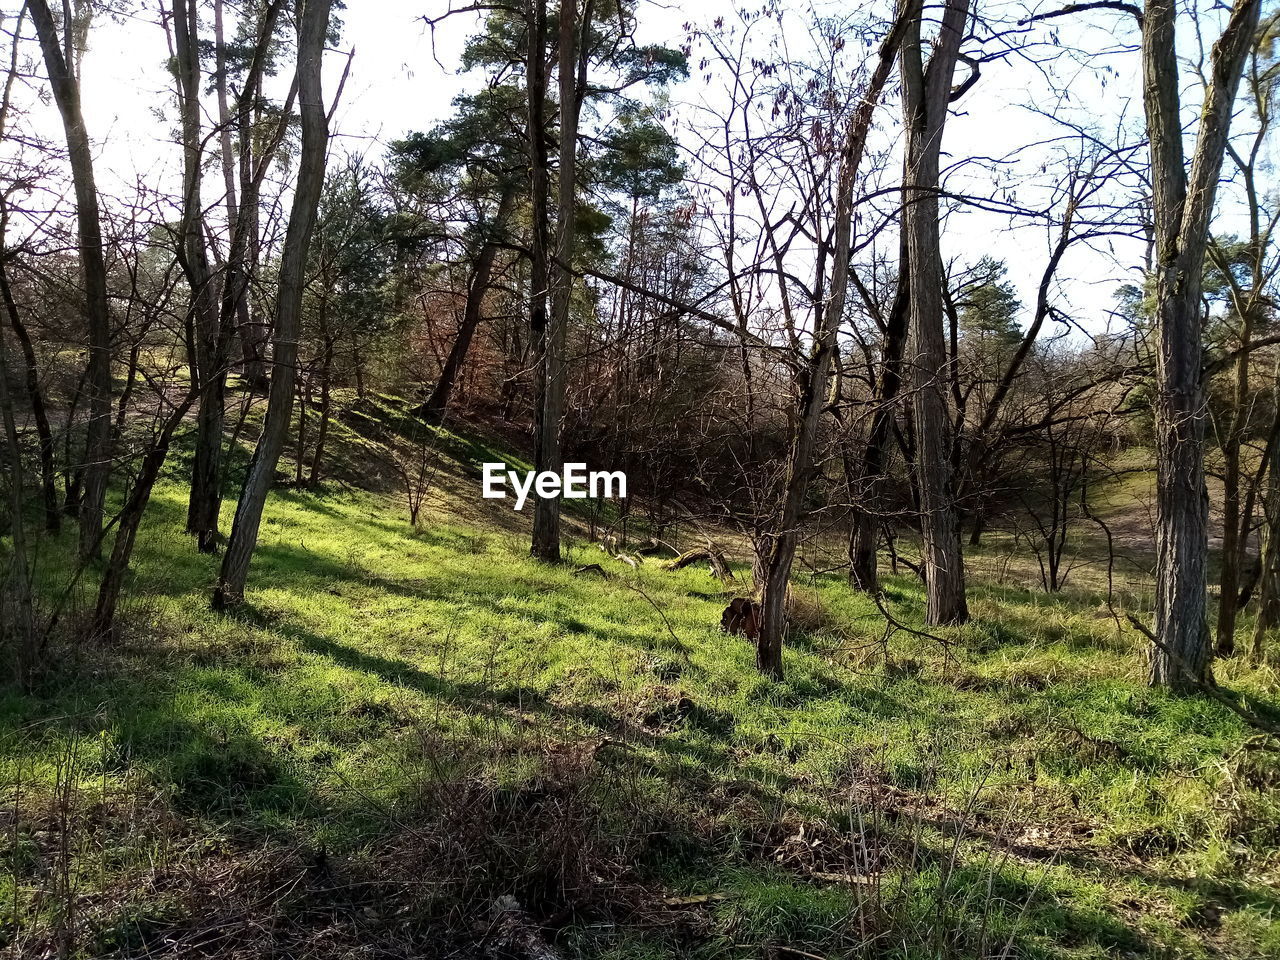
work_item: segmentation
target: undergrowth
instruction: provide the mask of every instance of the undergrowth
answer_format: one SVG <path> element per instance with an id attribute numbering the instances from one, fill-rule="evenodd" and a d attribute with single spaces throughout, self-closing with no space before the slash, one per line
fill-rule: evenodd
<path id="1" fill-rule="evenodd" d="M 179 481 L 160 485 L 140 540 L 118 647 L 98 650 L 62 640 L 40 690 L 0 695 L 0 937 L 15 956 L 398 956 L 495 954 L 496 904 L 512 897 L 543 939 L 566 956 L 659 957 L 1280 956 L 1277 890 L 1280 755 L 1221 704 L 1146 688 L 1139 642 L 1095 578 L 1052 598 L 1009 578 L 977 578 L 972 625 L 923 636 L 919 581 L 890 573 L 883 601 L 905 629 L 887 631 L 881 609 L 830 573 L 799 577 L 784 683 L 760 678 L 748 642 L 719 632 L 720 611 L 743 583 L 723 584 L 704 569 L 666 570 L 656 558 L 633 570 L 579 537 L 560 567 L 530 561 L 521 518 L 478 509 L 478 461 L 502 456 L 492 442 L 448 433 L 439 446 L 446 465 L 424 521 L 412 529 L 394 489 L 364 492 L 335 479 L 315 492 L 281 489 L 270 499 L 245 609 L 227 618 L 208 610 L 217 559 L 198 555 L 181 531 L 185 502 Z M 1227 688 L 1262 699 L 1276 694 L 1273 670 L 1228 663 L 1217 671 Z M 74 537 L 42 545 L 42 595 L 53 597 Z M 574 573 L 598 562 L 610 576 Z"/>

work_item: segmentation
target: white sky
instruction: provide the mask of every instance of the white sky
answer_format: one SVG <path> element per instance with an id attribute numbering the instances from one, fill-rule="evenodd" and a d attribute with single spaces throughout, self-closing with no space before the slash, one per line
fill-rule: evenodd
<path id="1" fill-rule="evenodd" d="M 380 150 L 380 145 L 414 130 L 424 130 L 449 115 L 453 96 L 482 78 L 458 76 L 457 63 L 464 39 L 477 27 L 475 14 L 459 14 L 437 27 L 434 37 L 421 16 L 443 12 L 448 0 L 347 0 L 341 48 L 326 58 L 326 97 L 332 97 L 348 49 L 355 47 L 355 56 L 333 127 L 342 148 Z M 83 69 L 85 115 L 98 151 L 99 185 L 105 194 L 126 187 L 138 177 L 151 184 L 176 175 L 181 156 L 172 141 L 172 93 L 164 65 L 167 49 L 153 1 L 147 14 L 117 22 L 101 19 L 95 23 Z M 986 65 L 980 82 L 959 104 L 948 125 L 943 149 L 951 161 L 972 156 L 996 157 L 1052 134 L 1053 126 L 1025 108 L 1030 103 L 1066 110 L 1103 128 L 1114 128 L 1122 117 L 1140 118 L 1136 52 L 1123 52 L 1093 62 L 1110 64 L 1118 73 L 1103 87 L 1094 71 L 1059 62 L 1054 84 L 1024 60 Z M 1048 252 L 1044 227 L 1011 228 L 1007 216 L 966 213 L 950 221 L 943 237 L 944 256 L 970 262 L 987 253 L 1008 260 L 1010 277 L 1029 304 Z M 1121 240 L 1114 255 L 1080 249 L 1069 257 L 1062 274 L 1075 278 L 1061 291 L 1062 302 L 1092 329 L 1102 328 L 1118 282 L 1135 279 L 1142 245 Z M 679 45 L 686 36 L 685 21 L 707 24 L 720 15 L 732 20 L 735 0 L 699 0 L 683 7 L 649 0 L 640 6 L 640 41 Z M 1067 42 L 1096 52 L 1135 36 L 1122 15 L 1098 11 L 1079 25 L 1062 20 L 1053 24 Z M 706 103 L 715 93 L 695 76 L 670 92 L 679 117 L 682 102 Z M 819 12 L 845 12 L 859 7 L 850 0 L 820 0 Z M 896 126 L 899 108 L 895 95 L 881 105 L 884 126 Z M 51 106 L 45 109 L 48 135 L 61 137 Z M 20 0 L 0 0 L 8 26 Z M 955 181 L 974 189 L 987 189 L 982 177 Z M 1011 0 L 998 0 L 1007 17 L 1016 18 Z M 1037 202 L 1033 191 L 1018 196 L 1025 205 Z M 1192 40 L 1183 35 L 1183 53 Z"/>

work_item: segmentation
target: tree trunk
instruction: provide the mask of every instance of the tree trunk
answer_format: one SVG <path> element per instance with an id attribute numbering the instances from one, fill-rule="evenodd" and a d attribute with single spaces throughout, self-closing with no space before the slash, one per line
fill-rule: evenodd
<path id="1" fill-rule="evenodd" d="M 1280 443 L 1274 436 L 1267 449 L 1268 463 L 1267 487 L 1263 505 L 1265 524 L 1263 542 L 1259 564 L 1258 604 L 1248 654 L 1251 664 L 1260 664 L 1264 656 L 1266 635 L 1280 622 Z"/>
<path id="2" fill-rule="evenodd" d="M 94 178 L 92 149 L 81 111 L 79 79 L 65 56 L 48 0 L 30 0 L 29 4 L 53 94 L 63 124 L 76 201 L 78 241 L 85 292 L 84 313 L 88 334 L 88 360 L 85 390 L 89 403 L 84 469 L 79 501 L 80 553 L 83 559 L 97 554 L 101 538 L 106 491 L 111 464 L 111 331 L 107 295 L 107 281 L 100 222 L 99 203 Z"/>
<path id="3" fill-rule="evenodd" d="M 32 342 L 13 297 L 4 265 L 0 260 L 0 291 L 23 356 L 25 385 L 38 436 L 41 471 L 41 483 L 46 531 L 55 534 L 61 530 L 61 512 L 58 502 L 54 453 L 54 440 L 40 384 L 38 363 Z"/>
<path id="4" fill-rule="evenodd" d="M 515 189 L 509 186 L 504 191 L 487 238 L 477 256 L 468 288 L 462 324 L 437 381 L 427 401 L 415 410 L 416 414 L 433 423 L 441 422 L 448 407 L 458 375 L 466 359 L 473 336 L 483 317 L 484 300 L 491 285 L 494 264 L 500 249 L 498 241 L 505 231 L 505 224 L 515 200 Z"/>
<path id="5" fill-rule="evenodd" d="M 1179 66 L 1176 53 L 1175 0 L 1148 0 L 1142 37 L 1144 100 L 1152 169 L 1152 212 L 1155 229 L 1157 522 L 1156 603 L 1150 683 L 1188 692 L 1211 680 L 1209 631 L 1206 614 L 1207 500 L 1204 471 L 1205 403 L 1202 386 L 1201 284 L 1209 227 L 1239 79 L 1258 19 L 1259 0 L 1236 0 L 1227 26 L 1213 50 L 1210 65 L 1211 81 L 1204 100 L 1189 181 L 1184 163 Z"/>
<path id="6" fill-rule="evenodd" d="M 319 420 L 308 482 L 308 488 L 313 489 L 317 488 L 320 482 L 324 450 L 330 423 L 332 405 L 331 388 L 332 366 L 334 346 L 332 339 L 326 339 L 320 374 L 321 379 Z"/>
<path id="7" fill-rule="evenodd" d="M 200 62 L 197 6 L 184 0 L 172 0 L 175 55 L 184 157 L 180 260 L 190 291 L 188 327 L 194 331 L 194 353 L 189 362 L 193 381 L 201 391 L 188 508 L 187 531 L 196 536 L 200 552 L 215 551 L 218 520 L 225 375 L 218 304 L 204 238 L 204 219 L 201 198 L 203 151 L 200 94 Z"/>
<path id="8" fill-rule="evenodd" d="M 875 386 L 873 414 L 861 471 L 851 490 L 854 513 L 848 551 L 850 563 L 850 585 L 857 590 L 870 594 L 878 589 L 877 557 L 879 534 L 880 493 L 887 464 L 894 406 L 902 384 L 902 356 L 908 332 L 909 303 L 909 266 L 907 249 L 904 235 L 900 239 L 898 283 L 886 326 L 884 347 L 879 374 Z"/>
<path id="9" fill-rule="evenodd" d="M 1216 632 L 1217 655 L 1229 656 L 1234 653 L 1241 576 L 1252 510 L 1243 511 L 1241 501 L 1241 447 L 1248 425 L 1250 351 L 1252 344 L 1253 317 L 1250 312 L 1241 318 L 1241 353 L 1237 360 L 1232 409 L 1223 444 L 1224 463 L 1223 482 L 1223 531 L 1219 585 L 1220 595 Z"/>
<path id="10" fill-rule="evenodd" d="M 919 7 L 902 45 L 903 100 L 906 131 L 903 226 L 908 248 L 910 309 L 910 375 L 915 421 L 915 475 L 920 494 L 923 566 L 926 583 L 926 623 L 930 626 L 963 623 L 968 619 L 962 550 L 954 490 L 952 421 L 947 399 L 949 356 L 941 291 L 943 285 L 939 229 L 938 189 L 940 148 L 958 50 L 968 19 L 969 0 L 947 0 L 940 31 L 927 67 L 922 64 Z"/>
<path id="11" fill-rule="evenodd" d="M 849 281 L 849 264 L 852 241 L 854 188 L 873 114 L 891 70 L 899 37 L 904 30 L 908 16 L 906 5 L 899 5 L 896 22 L 880 48 L 879 58 L 864 95 L 846 129 L 839 165 L 830 287 L 827 298 L 817 309 L 814 340 L 804 369 L 798 374 L 794 432 L 788 458 L 786 480 L 777 524 L 769 538 L 769 550 L 763 561 L 761 610 L 757 648 L 757 668 L 775 680 L 783 677 L 782 647 L 786 628 L 787 591 L 804 515 L 804 502 L 813 473 L 822 415 L 828 402 L 828 386 L 833 360 L 838 349 L 838 333 L 844 317 Z"/>
<path id="12" fill-rule="evenodd" d="M 588 55 L 586 44 L 594 0 L 586 0 L 580 21 L 577 0 L 561 0 L 558 40 L 560 123 L 555 255 L 550 270 L 551 311 L 539 371 L 541 401 L 536 424 L 535 470 L 560 473 L 563 463 L 561 435 L 566 389 L 566 344 L 573 288 L 572 268 L 575 245 L 577 143 L 581 102 L 585 89 Z M 537 559 L 557 563 L 560 558 L 560 498 L 535 497 L 531 554 Z"/>
<path id="13" fill-rule="evenodd" d="M 309 374 L 296 383 L 297 418 L 296 445 L 294 461 L 294 488 L 301 488 L 303 483 L 303 474 L 308 438 L 308 410 L 310 406 L 311 390 Z"/>
<path id="14" fill-rule="evenodd" d="M 306 259 L 323 185 L 328 134 L 321 80 L 322 55 L 328 27 L 330 0 L 308 0 L 300 17 L 297 62 L 298 96 L 302 125 L 302 140 L 297 181 L 282 255 L 276 305 L 271 384 L 264 427 L 247 471 L 213 600 L 214 609 L 223 609 L 241 603 L 266 501 L 291 420 Z"/>
<path id="15" fill-rule="evenodd" d="M 986 519 L 985 510 L 980 506 L 976 511 L 973 518 L 973 524 L 968 542 L 970 546 L 976 547 L 980 546 L 982 536 L 985 531 L 986 523 Z"/>
<path id="16" fill-rule="evenodd" d="M 218 68 L 215 83 L 221 129 L 219 136 L 230 240 L 219 302 L 209 277 L 201 287 L 205 294 L 198 304 L 201 397 L 197 417 L 196 445 L 188 507 L 187 530 L 196 537 L 200 552 L 216 552 L 224 473 L 222 458 L 227 380 L 234 332 L 249 325 L 248 284 L 252 271 L 248 259 L 256 240 L 249 235 L 256 230 L 259 188 L 270 150 L 264 152 L 263 166 L 256 176 L 252 170 L 252 142 L 247 122 L 253 99 L 243 92 L 237 97 L 236 110 L 241 122 L 240 167 L 242 176 L 238 204 L 231 139 L 231 114 L 227 102 L 225 50 L 222 21 L 222 2 L 215 3 L 215 45 Z M 199 51 L 194 4 L 191 8 L 189 30 L 178 28 L 179 8 L 186 6 L 185 0 L 174 0 L 176 45 L 183 92 L 183 132 L 188 166 L 184 166 L 184 182 L 191 182 L 185 200 L 196 204 L 190 213 L 196 228 L 188 231 L 189 245 L 200 244 L 203 233 L 199 202 L 200 170 Z M 244 86 L 246 91 L 256 89 L 280 7 L 278 0 L 267 6 Z M 252 386 L 262 375 L 258 368 L 244 373 Z"/>
<path id="17" fill-rule="evenodd" d="M 112 552 L 100 583 L 91 626 L 91 636 L 100 642 L 109 644 L 114 642 L 116 613 L 136 541 L 136 537 L 153 489 L 169 450 L 174 432 L 181 423 L 195 400 L 197 392 L 193 387 L 187 395 L 167 416 L 157 437 L 144 457 L 142 467 L 117 518 L 117 527 Z"/>
<path id="18" fill-rule="evenodd" d="M 529 278 L 530 332 L 529 355 L 535 368 L 535 449 L 541 454 L 541 421 L 546 385 L 544 371 L 548 315 L 547 304 L 549 269 L 549 179 L 546 143 L 546 100 L 548 84 L 546 70 L 547 36 L 547 15 L 546 0 L 528 0 L 529 38 L 526 69 L 528 110 L 527 130 L 530 160 L 530 274 Z M 530 546 L 536 551 L 536 541 Z"/>
<path id="19" fill-rule="evenodd" d="M 0 597 L 4 615 L 15 642 L 16 677 L 23 688 L 28 688 L 38 670 L 36 629 L 33 600 L 32 575 L 27 552 L 24 514 L 25 500 L 24 470 L 12 399 L 9 393 L 7 371 L 8 367 L 4 337 L 0 331 L 0 408 L 3 418 L 7 457 L 11 471 L 10 488 L 10 566 L 6 596 Z"/>

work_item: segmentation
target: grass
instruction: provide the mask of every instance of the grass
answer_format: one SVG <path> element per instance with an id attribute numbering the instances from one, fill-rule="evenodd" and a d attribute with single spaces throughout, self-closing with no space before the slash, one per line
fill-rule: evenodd
<path id="1" fill-rule="evenodd" d="M 498 441 L 449 433 L 439 446 L 446 461 L 427 521 L 413 531 L 395 494 L 331 485 L 316 493 L 280 489 L 270 499 L 244 611 L 225 618 L 207 609 L 217 560 L 198 555 L 181 531 L 186 502 L 177 481 L 160 486 L 142 533 L 119 648 L 59 647 L 59 666 L 33 695 L 0 694 L 0 939 L 18 955 L 333 956 L 467 953 L 492 940 L 491 904 L 510 894 L 567 956 L 930 956 L 1279 956 L 1280 757 L 1220 703 L 1147 689 L 1138 639 L 1114 617 L 1095 583 L 1052 598 L 1013 583 L 981 579 L 972 588 L 975 622 L 936 640 L 886 629 L 874 602 L 851 592 L 838 575 L 805 575 L 795 587 L 804 616 L 786 648 L 787 681 L 773 684 L 756 674 L 750 645 L 717 629 L 729 589 L 700 568 L 671 572 L 652 561 L 633 571 L 579 538 L 555 568 L 528 560 L 523 515 L 479 501 L 477 461 L 504 458 Z M 896 617 L 918 628 L 923 600 L 918 581 L 890 575 L 886 595 Z M 1277 693 L 1271 668 L 1220 667 L 1226 686 L 1265 699 Z M 55 588 L 72 535 L 44 547 L 45 595 Z M 609 579 L 572 572 L 594 562 L 609 569 Z"/>

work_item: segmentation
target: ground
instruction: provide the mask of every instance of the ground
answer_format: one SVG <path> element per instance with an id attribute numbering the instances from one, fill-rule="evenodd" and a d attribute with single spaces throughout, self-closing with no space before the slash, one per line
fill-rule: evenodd
<path id="1" fill-rule="evenodd" d="M 430 439 L 441 461 L 434 494 L 416 531 L 390 480 L 363 491 L 337 477 L 317 491 L 273 492 L 243 611 L 219 617 L 207 606 L 218 560 L 197 554 L 183 531 L 182 461 L 158 491 L 141 539 L 117 648 L 57 642 L 56 665 L 37 691 L 0 697 L 0 938 L 16 956 L 327 957 L 525 956 L 532 941 L 571 957 L 1280 957 L 1280 752 L 1222 703 L 1173 696 L 1145 687 L 1141 642 L 1122 616 L 1150 605 L 1139 579 L 1109 600 L 1096 566 L 1057 597 L 1040 593 L 998 533 L 971 556 L 973 624 L 934 635 L 920 633 L 923 596 L 913 576 L 886 576 L 885 604 L 906 629 L 886 631 L 883 613 L 825 566 L 817 543 L 797 579 L 783 684 L 759 677 L 748 641 L 719 632 L 720 612 L 743 582 L 724 584 L 700 567 L 671 572 L 655 556 L 633 571 L 586 540 L 584 516 L 561 567 L 527 559 L 527 516 L 478 499 L 478 461 L 514 458 L 494 435 L 444 431 Z M 1259 711 L 1278 694 L 1274 669 L 1230 662 L 1217 667 L 1224 687 Z M 70 531 L 42 555 L 44 596 L 63 584 Z M 362 454 L 339 434 L 337 455 L 359 465 Z"/>

